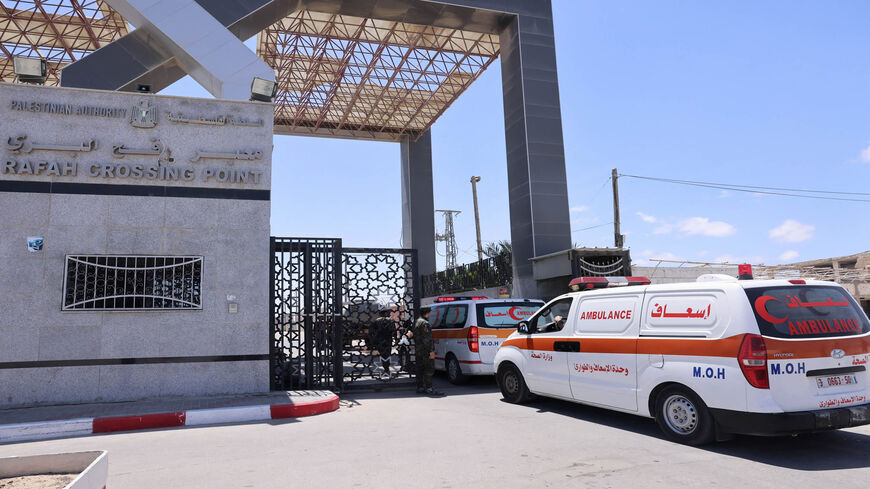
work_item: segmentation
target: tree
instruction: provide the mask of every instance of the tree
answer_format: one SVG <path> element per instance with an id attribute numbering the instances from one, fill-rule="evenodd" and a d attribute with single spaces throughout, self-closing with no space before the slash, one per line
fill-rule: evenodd
<path id="1" fill-rule="evenodd" d="M 512 256 L 512 249 L 511 242 L 506 240 L 501 240 L 494 242 L 487 242 L 483 249 L 483 254 L 488 258 L 493 258 L 497 256 L 503 255 Z"/>

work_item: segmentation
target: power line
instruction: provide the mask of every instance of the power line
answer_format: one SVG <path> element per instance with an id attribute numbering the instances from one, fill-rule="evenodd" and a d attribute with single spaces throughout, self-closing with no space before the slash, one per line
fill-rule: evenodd
<path id="1" fill-rule="evenodd" d="M 595 193 L 589 200 L 590 204 L 594 202 L 595 200 L 601 193 L 607 184 L 608 183 L 610 182 L 611 178 L 612 177 L 608 176 Z"/>
<path id="2" fill-rule="evenodd" d="M 870 195 L 870 193 L 852 192 L 843 192 L 823 190 L 790 189 L 775 187 L 767 187 L 746 185 L 728 184 L 709 182 L 684 180 L 645 176 L 626 174 L 620 174 L 619 176 L 638 179 L 662 182 L 682 185 L 750 193 L 769 195 L 773 195 L 824 200 L 860 202 L 870 202 L 870 199 L 863 199 L 839 197 L 829 197 L 817 195 L 807 195 L 781 192 L 776 190 L 781 190 L 791 192 L 822 193 L 840 195 Z"/>
<path id="3" fill-rule="evenodd" d="M 838 191 L 822 190 L 800 189 L 763 186 L 758 186 L 738 184 L 731 184 L 715 182 L 696 181 L 675 179 L 668 179 L 660 177 L 653 177 L 624 174 L 618 174 L 621 176 L 636 178 L 666 181 L 676 183 L 683 183 L 728 186 L 729 187 L 739 187 L 757 189 L 814 193 L 836 194 L 851 195 L 861 195 L 870 196 L 870 192 L 854 192 Z"/>
<path id="4" fill-rule="evenodd" d="M 611 222 L 608 222 L 580 229 L 572 230 L 572 234 L 576 232 L 584 231 L 610 225 L 613 224 L 613 221 L 609 221 Z"/>

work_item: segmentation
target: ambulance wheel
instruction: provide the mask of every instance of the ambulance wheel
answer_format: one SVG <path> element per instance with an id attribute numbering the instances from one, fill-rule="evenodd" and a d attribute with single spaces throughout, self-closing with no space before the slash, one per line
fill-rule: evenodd
<path id="1" fill-rule="evenodd" d="M 677 385 L 663 389 L 656 398 L 656 419 L 660 428 L 668 439 L 676 442 L 689 445 L 702 445 L 712 442 L 715 436 L 714 421 L 707 407 L 701 399 L 689 389 Z"/>
<path id="2" fill-rule="evenodd" d="M 446 359 L 445 367 L 448 381 L 454 384 L 458 385 L 465 384 L 468 380 L 468 376 L 462 373 L 459 362 L 451 353 Z"/>
<path id="3" fill-rule="evenodd" d="M 511 403 L 520 404 L 529 400 L 531 396 L 522 375 L 514 365 L 507 364 L 499 368 L 498 377 L 498 383 L 504 399 Z"/>

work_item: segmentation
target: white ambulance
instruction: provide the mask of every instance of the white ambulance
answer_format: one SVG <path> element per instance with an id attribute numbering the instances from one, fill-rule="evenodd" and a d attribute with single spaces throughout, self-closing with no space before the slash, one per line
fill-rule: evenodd
<path id="1" fill-rule="evenodd" d="M 434 369 L 446 371 L 449 382 L 462 385 L 472 375 L 494 375 L 493 360 L 499 347 L 511 333 L 515 331 L 518 323 L 531 317 L 545 302 L 539 300 L 519 299 L 489 299 L 485 297 L 439 297 L 431 307 L 431 314 L 429 319 L 432 329 L 436 356 Z"/>
<path id="2" fill-rule="evenodd" d="M 751 271 L 741 266 L 741 280 L 722 275 L 701 276 L 697 282 L 651 286 L 649 280 L 641 277 L 574 279 L 572 288 L 586 290 L 557 297 L 523 323 L 502 345 L 494 359 L 498 382 L 505 400 L 520 404 L 536 394 L 655 418 L 668 439 L 683 443 L 702 444 L 734 434 L 787 434 L 834 429 L 870 424 L 870 378 L 866 369 L 870 356 L 870 320 L 843 287 L 831 282 L 795 280 L 751 280 Z M 634 287 L 607 287 L 619 283 Z"/>

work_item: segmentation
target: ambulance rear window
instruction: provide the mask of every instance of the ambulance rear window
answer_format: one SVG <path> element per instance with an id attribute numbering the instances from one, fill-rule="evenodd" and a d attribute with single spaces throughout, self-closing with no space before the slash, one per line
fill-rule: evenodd
<path id="1" fill-rule="evenodd" d="M 432 327 L 437 329 L 446 328 L 460 328 L 464 327 L 466 320 L 468 306 L 464 304 L 433 308 L 433 313 L 430 317 L 430 323 Z"/>
<path id="2" fill-rule="evenodd" d="M 544 303 L 542 302 L 517 302 L 513 303 L 500 303 L 480 305 L 477 306 L 478 322 L 478 326 L 497 328 L 501 327 L 508 328 L 516 328 L 519 321 L 528 320 Z"/>
<path id="3" fill-rule="evenodd" d="M 750 288 L 745 290 L 753 310 L 762 335 L 783 338 L 817 338 L 859 335 L 870 332 L 870 322 L 851 296 L 839 287 L 795 285 L 791 286 L 764 288 Z"/>

